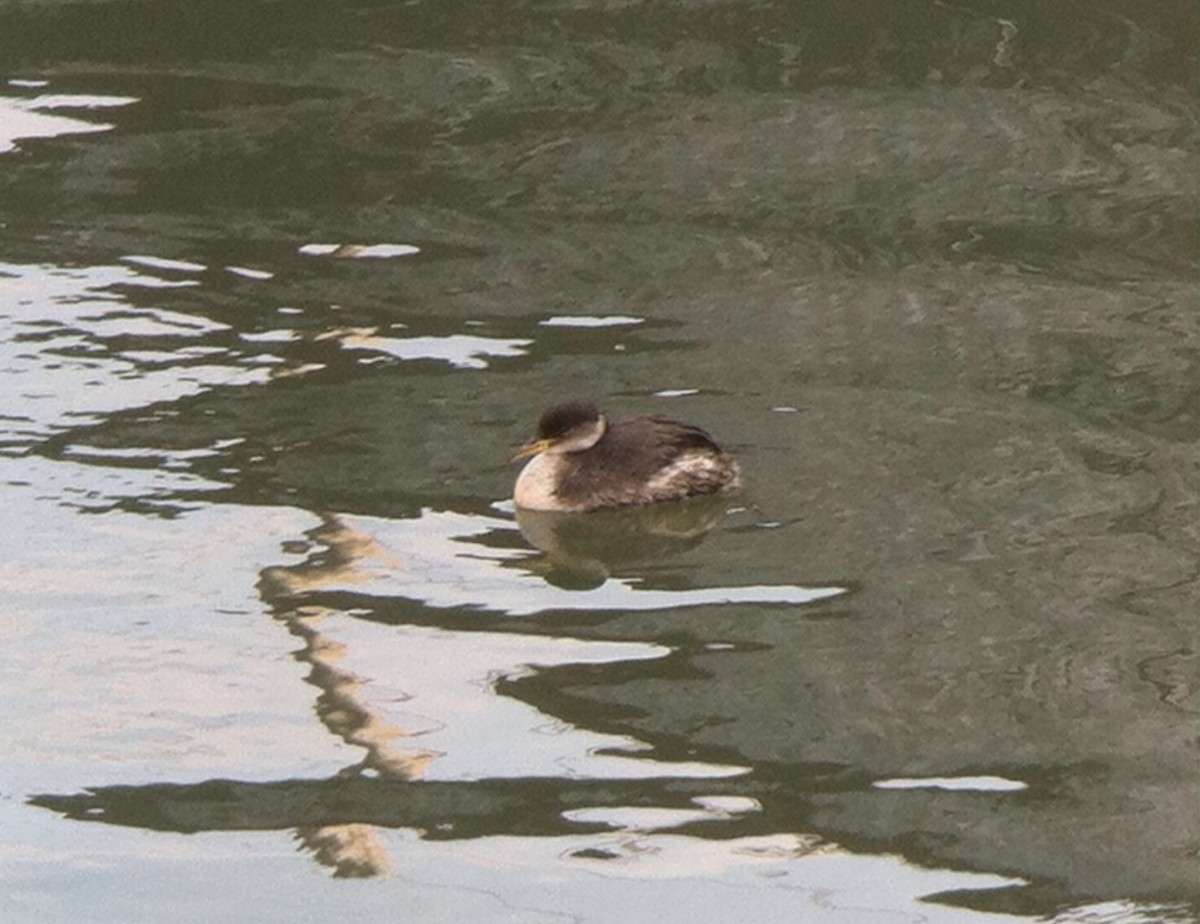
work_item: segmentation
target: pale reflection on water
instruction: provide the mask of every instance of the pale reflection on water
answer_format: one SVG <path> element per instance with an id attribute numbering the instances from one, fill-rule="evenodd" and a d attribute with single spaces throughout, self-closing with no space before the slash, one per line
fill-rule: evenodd
<path id="1" fill-rule="evenodd" d="M 95 121 L 88 121 L 61 114 L 65 110 L 82 111 L 123 107 L 137 102 L 136 98 L 98 95 L 70 94 L 44 94 L 26 98 L 0 97 L 0 154 L 14 150 L 21 139 L 46 138 L 72 134 L 84 134 L 111 130 L 113 125 Z M 41 81 L 25 82 L 9 80 L 9 86 L 16 88 L 23 84 L 32 88 L 44 86 Z"/>
<path id="2" fill-rule="evenodd" d="M 545 580 L 547 558 L 520 548 L 507 548 L 495 536 L 511 530 L 510 522 L 496 517 L 427 510 L 414 520 L 397 520 L 345 515 L 327 518 L 327 527 L 314 537 L 339 549 L 355 547 L 354 566 L 337 575 L 318 571 L 321 590 L 350 590 L 364 597 L 406 598 L 436 609 L 459 607 L 519 616 L 555 611 L 639 611 L 740 603 L 801 605 L 835 597 L 846 591 L 840 587 L 809 587 L 788 584 L 708 587 L 661 590 L 645 587 L 639 579 L 606 578 L 602 570 L 582 587 L 559 587 Z M 590 577 L 609 563 L 595 556 L 613 540 L 602 533 L 604 526 L 617 526 L 626 557 L 645 561 L 645 553 L 638 553 L 636 541 L 658 543 L 663 535 L 637 536 L 624 528 L 632 517 L 635 528 L 645 522 L 644 512 L 564 520 L 533 516 L 522 511 L 523 525 L 538 521 L 538 539 L 548 542 L 552 528 L 575 527 L 597 542 L 581 566 L 577 549 L 567 560 L 560 544 L 548 555 L 551 576 L 564 566 Z M 304 572 L 286 579 L 296 590 L 307 590 Z M 677 510 L 655 510 L 648 515 L 660 521 Z"/>
<path id="3" fill-rule="evenodd" d="M 479 632 L 464 633 L 419 626 L 396 626 L 386 630 L 347 613 L 304 603 L 307 594 L 352 590 L 363 605 L 394 586 L 421 588 L 430 594 L 425 605 L 477 607 L 477 600 L 493 596 L 501 582 L 488 583 L 488 569 L 464 569 L 456 581 L 439 584 L 427 577 L 435 567 L 451 575 L 462 552 L 438 547 L 427 532 L 412 536 L 404 554 L 393 553 L 377 539 L 381 524 L 330 517 L 310 535 L 320 543 L 310 562 L 263 571 L 262 595 L 293 633 L 306 640 L 301 657 L 316 668 L 308 680 L 324 691 L 318 714 L 334 734 L 367 750 L 361 768 L 409 779 L 476 779 L 568 775 L 578 777 L 720 776 L 745 772 L 745 768 L 621 758 L 613 752 L 636 752 L 644 747 L 625 737 L 598 735 L 552 718 L 516 700 L 495 696 L 495 685 L 520 674 L 562 664 L 604 663 L 661 658 L 670 651 L 662 646 Z M 462 530 L 459 518 L 450 517 L 448 538 Z M 422 551 L 416 561 L 407 554 L 417 547 Z M 374 535 L 362 531 L 374 525 Z"/>
<path id="4" fill-rule="evenodd" d="M 65 428 L 98 420 L 108 413 L 175 400 L 219 386 L 265 382 L 277 361 L 272 357 L 246 357 L 227 346 L 229 326 L 206 319 L 160 308 L 132 306 L 124 291 L 126 287 L 162 288 L 176 285 L 127 266 L 56 267 L 0 263 L 0 359 L 7 391 L 0 440 L 21 446 Z"/>

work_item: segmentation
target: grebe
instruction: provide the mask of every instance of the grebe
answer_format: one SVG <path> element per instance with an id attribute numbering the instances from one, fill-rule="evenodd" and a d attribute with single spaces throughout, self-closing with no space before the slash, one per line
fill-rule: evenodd
<path id="1" fill-rule="evenodd" d="M 605 508 L 647 505 L 691 496 L 733 492 L 740 486 L 740 471 L 735 461 L 701 428 L 658 416 L 641 416 L 609 421 L 596 404 L 584 401 L 572 401 L 551 407 L 539 420 L 536 437 L 517 452 L 513 460 L 532 457 L 518 476 L 513 497 L 517 507 L 533 510 L 580 512 Z"/>

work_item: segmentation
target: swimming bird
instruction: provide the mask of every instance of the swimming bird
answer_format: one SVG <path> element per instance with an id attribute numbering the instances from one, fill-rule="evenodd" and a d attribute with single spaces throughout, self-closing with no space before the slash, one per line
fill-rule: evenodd
<path id="1" fill-rule="evenodd" d="M 692 496 L 732 492 L 740 486 L 740 467 L 705 430 L 661 416 L 638 416 L 610 421 L 596 404 L 586 401 L 571 401 L 551 407 L 540 417 L 535 438 L 520 448 L 512 460 L 532 457 L 516 479 L 513 502 L 524 509 L 570 512 L 645 505 Z"/>

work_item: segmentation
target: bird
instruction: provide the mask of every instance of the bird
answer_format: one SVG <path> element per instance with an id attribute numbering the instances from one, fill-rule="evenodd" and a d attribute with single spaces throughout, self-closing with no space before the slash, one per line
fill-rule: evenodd
<path id="1" fill-rule="evenodd" d="M 551 407 L 540 417 L 535 437 L 518 450 L 511 461 L 530 458 L 516 480 L 513 499 L 516 507 L 530 510 L 576 512 L 648 505 L 698 495 L 731 493 L 741 486 L 739 464 L 702 428 L 661 416 L 639 416 L 610 420 L 595 402 L 573 399 Z"/>

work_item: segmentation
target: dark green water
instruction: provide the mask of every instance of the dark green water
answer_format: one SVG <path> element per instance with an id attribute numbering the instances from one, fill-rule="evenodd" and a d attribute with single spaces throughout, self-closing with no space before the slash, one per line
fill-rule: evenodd
<path id="1" fill-rule="evenodd" d="M 1193 5 L 642 3 L 585 4 L 52 2 L 0 6 L 0 619 L 5 626 L 0 879 L 7 918 L 23 921 L 279 921 L 337 915 L 446 921 L 1049 921 L 1124 924 L 1196 920 L 1197 16 Z M 748 487 L 736 501 L 582 518 L 514 517 L 508 457 L 546 404 L 579 394 L 617 414 L 652 411 L 703 424 L 740 457 Z"/>

